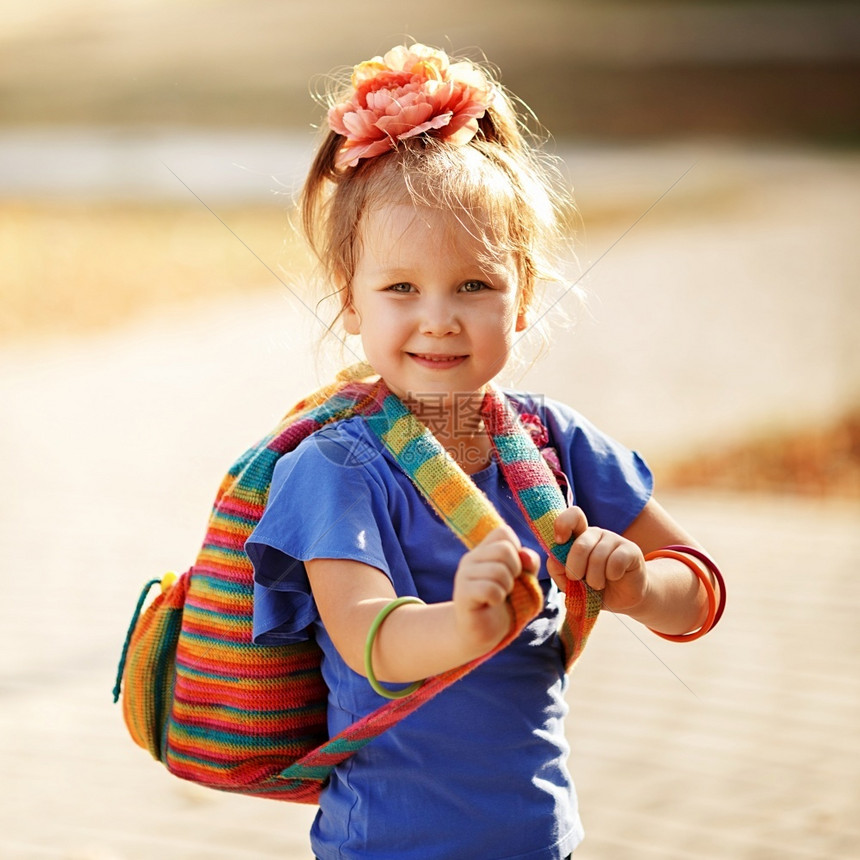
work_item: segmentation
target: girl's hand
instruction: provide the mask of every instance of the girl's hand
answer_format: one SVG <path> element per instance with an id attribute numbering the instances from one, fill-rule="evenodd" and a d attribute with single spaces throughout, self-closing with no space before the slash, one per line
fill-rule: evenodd
<path id="1" fill-rule="evenodd" d="M 464 647 L 478 656 L 487 652 L 501 640 L 510 628 L 511 616 L 505 602 L 513 588 L 515 580 L 524 571 L 536 573 L 539 567 L 539 558 L 532 550 L 522 547 L 515 533 L 507 525 L 491 531 L 480 544 L 462 557 L 455 576 L 453 598 L 456 626 Z"/>
<path id="2" fill-rule="evenodd" d="M 560 514 L 554 525 L 556 542 L 563 543 L 573 536 L 575 540 L 564 565 L 549 555 L 547 566 L 550 575 L 560 589 L 566 591 L 568 580 L 583 580 L 594 589 L 603 591 L 603 607 L 614 612 L 626 612 L 640 605 L 647 595 L 648 581 L 643 552 L 637 544 L 611 531 L 589 526 L 584 512 L 579 507 L 571 507 Z"/>

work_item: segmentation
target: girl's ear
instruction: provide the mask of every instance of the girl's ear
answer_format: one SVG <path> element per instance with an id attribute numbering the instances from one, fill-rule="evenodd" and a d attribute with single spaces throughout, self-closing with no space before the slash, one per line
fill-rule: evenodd
<path id="1" fill-rule="evenodd" d="M 521 332 L 528 328 L 529 322 L 527 308 L 522 304 L 521 304 L 517 314 L 515 329 L 516 332 Z"/>
<path id="2" fill-rule="evenodd" d="M 348 297 L 344 303 L 342 315 L 344 328 L 348 335 L 360 335 L 361 323 L 360 317 L 351 299 Z"/>

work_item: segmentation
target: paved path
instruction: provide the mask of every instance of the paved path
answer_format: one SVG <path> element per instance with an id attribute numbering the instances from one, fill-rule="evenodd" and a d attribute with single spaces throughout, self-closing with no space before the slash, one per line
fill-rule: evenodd
<path id="1" fill-rule="evenodd" d="M 0 858 L 151 859 L 305 857 L 309 809 L 210 793 L 169 777 L 129 741 L 110 696 L 118 653 L 138 589 L 145 579 L 190 560 L 219 475 L 234 454 L 314 382 L 313 359 L 306 355 L 312 327 L 292 300 L 275 293 L 225 305 L 166 313 L 98 339 L 6 348 L 0 352 L 0 466 L 6 490 L 0 497 Z M 668 500 L 673 512 L 721 558 L 731 585 L 731 603 L 718 633 L 687 647 L 664 643 L 610 616 L 602 619 L 571 687 L 569 728 L 588 839 L 580 854 L 586 860 L 637 858 L 856 858 L 860 799 L 860 587 L 855 568 L 860 552 L 859 505 L 681 494 Z M 579 356 L 543 375 L 547 387 L 648 451 L 681 444 L 689 428 L 737 434 L 800 401 L 810 419 L 828 413 L 856 370 L 855 330 L 844 309 L 854 309 L 856 248 L 845 242 L 841 221 L 804 226 L 785 202 L 802 186 L 808 209 L 824 205 L 815 189 L 833 190 L 829 204 L 843 214 L 850 188 L 840 188 L 837 170 L 824 169 L 816 182 L 808 162 L 799 160 L 792 188 L 762 179 L 763 197 L 744 200 L 740 226 L 724 225 L 722 250 L 753 268 L 755 284 L 726 278 L 701 217 L 656 225 L 620 246 L 600 280 L 599 331 L 612 333 L 610 346 L 590 323 L 555 348 L 552 357 Z M 802 265 L 781 255 L 805 229 L 807 265 L 832 260 L 812 292 L 810 277 L 785 278 Z M 683 324 L 687 307 L 697 308 L 708 348 L 688 353 L 666 342 L 675 331 L 682 345 L 692 341 Z M 631 321 L 610 322 L 605 311 L 639 315 L 653 308 L 650 344 Z M 798 318 L 811 351 L 788 350 Z M 801 288 L 790 301 L 777 301 L 779 282 Z M 828 341 L 814 306 L 838 324 Z M 697 289 L 687 294 L 675 283 L 695 270 Z M 755 252 L 763 243 L 770 251 L 771 268 Z M 629 287 L 644 282 L 647 301 Z M 767 227 L 751 245 L 741 239 Z M 736 224 L 738 200 L 728 207 Z M 668 319 L 673 303 L 682 318 Z"/>

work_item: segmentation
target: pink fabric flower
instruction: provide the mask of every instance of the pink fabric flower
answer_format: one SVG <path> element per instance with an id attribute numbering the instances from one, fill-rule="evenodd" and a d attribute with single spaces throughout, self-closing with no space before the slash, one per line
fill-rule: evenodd
<path id="1" fill-rule="evenodd" d="M 541 420 L 537 415 L 530 413 L 522 412 L 518 416 L 521 425 L 530 435 L 536 447 L 541 448 L 549 444 L 549 435 L 545 426 Z"/>
<path id="2" fill-rule="evenodd" d="M 373 157 L 393 148 L 398 141 L 430 131 L 457 144 L 467 144 L 478 131 L 478 123 L 492 100 L 492 85 L 478 68 L 465 62 L 451 64 L 446 53 L 415 43 L 409 48 L 401 46 L 355 67 L 352 77 L 353 94 L 348 101 L 333 106 L 327 114 L 330 129 L 347 138 L 336 156 L 336 167 L 342 168 L 355 166 L 360 159 Z"/>

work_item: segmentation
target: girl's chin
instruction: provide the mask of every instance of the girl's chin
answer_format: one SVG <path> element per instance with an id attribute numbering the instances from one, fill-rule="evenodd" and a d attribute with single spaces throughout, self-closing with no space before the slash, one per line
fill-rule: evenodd
<path id="1" fill-rule="evenodd" d="M 482 398 L 487 388 L 488 382 L 478 383 L 477 387 L 458 385 L 454 379 L 442 379 L 443 374 L 418 374 L 408 379 L 409 375 L 394 374 L 390 376 L 383 373 L 381 375 L 388 388 L 404 402 L 417 405 L 422 404 L 439 409 L 441 407 L 450 408 L 467 403 L 473 398 Z"/>
<path id="2" fill-rule="evenodd" d="M 473 401 L 481 403 L 487 386 L 483 386 L 476 390 L 453 390 L 449 388 L 435 387 L 428 387 L 419 391 L 412 390 L 400 392 L 395 391 L 403 401 L 412 405 L 438 409 L 442 407 L 446 409 L 460 408 Z"/>

